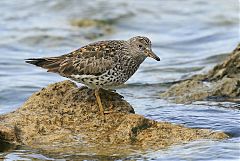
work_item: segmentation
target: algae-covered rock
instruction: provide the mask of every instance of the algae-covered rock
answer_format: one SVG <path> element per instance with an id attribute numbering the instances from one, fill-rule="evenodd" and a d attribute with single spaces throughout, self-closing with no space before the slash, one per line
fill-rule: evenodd
<path id="1" fill-rule="evenodd" d="M 62 153 L 67 154 L 79 152 L 90 154 L 106 155 L 121 154 L 130 154 L 134 149 L 143 150 L 164 148 L 168 146 L 198 139 L 223 139 L 228 137 L 227 134 L 204 129 L 194 129 L 165 122 L 159 122 L 148 119 L 140 115 L 135 114 L 131 105 L 124 100 L 119 94 L 109 91 L 101 91 L 101 96 L 104 108 L 113 112 L 102 116 L 100 113 L 92 90 L 85 87 L 79 88 L 73 83 L 69 81 L 65 81 L 53 84 L 45 88 L 34 94 L 16 111 L 5 115 L 0 116 L 1 123 L 0 134 L 0 139 L 5 142 L 25 145 L 42 150 L 48 153 Z"/>
<path id="2" fill-rule="evenodd" d="M 224 62 L 216 66 L 205 75 L 196 75 L 191 78 L 187 80 L 181 81 L 180 83 L 176 84 L 169 88 L 166 92 L 161 94 L 161 98 L 166 98 L 172 100 L 177 103 L 190 103 L 194 101 L 211 99 L 214 98 L 222 98 L 230 100 L 240 101 L 240 47 L 240 43 L 235 50 L 228 56 Z"/>
<path id="3" fill-rule="evenodd" d="M 240 80 L 240 44 L 238 44 L 238 45 L 234 51 L 229 55 L 223 63 L 217 65 L 211 70 L 209 72 L 206 77 L 209 80 L 219 80 L 227 77 L 228 78 L 239 78 Z"/>
<path id="4" fill-rule="evenodd" d="M 113 23 L 114 25 L 115 21 L 110 19 L 111 20 L 103 20 L 93 19 L 89 19 L 85 18 L 87 19 L 72 19 L 70 22 L 71 25 L 77 27 L 84 29 L 87 29 L 84 35 L 83 32 L 84 34 L 83 30 L 81 33 L 83 34 L 85 38 L 90 39 L 96 39 L 102 36 L 109 35 L 113 33 L 114 33 L 114 28 Z"/>
<path id="5" fill-rule="evenodd" d="M 85 38 L 90 39 L 96 39 L 100 37 L 113 34 L 117 29 L 117 24 L 118 26 L 119 22 L 126 20 L 127 18 L 128 20 L 135 15 L 134 13 L 130 11 L 131 12 L 125 12 L 114 14 L 110 14 L 103 17 L 99 16 L 95 17 L 88 17 L 84 18 L 81 16 L 80 15 L 81 18 L 76 17 L 71 19 L 70 21 L 70 25 L 80 28 L 79 29 L 82 37 L 83 34 Z"/>
<path id="6" fill-rule="evenodd" d="M 72 21 L 71 19 L 71 23 L 73 26 L 84 27 L 97 27 L 95 26 L 100 27 L 107 26 L 112 24 L 114 22 L 110 20 L 105 20 L 89 19 L 73 19 Z"/>

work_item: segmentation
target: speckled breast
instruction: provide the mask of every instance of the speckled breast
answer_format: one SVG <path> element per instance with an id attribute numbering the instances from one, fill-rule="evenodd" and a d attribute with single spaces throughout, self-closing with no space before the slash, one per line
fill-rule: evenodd
<path id="1" fill-rule="evenodd" d="M 115 67 L 107 71 L 101 75 L 97 76 L 91 75 L 72 75 L 71 79 L 72 79 L 78 82 L 86 85 L 91 88 L 100 88 L 111 89 L 120 85 L 124 83 L 135 73 L 139 66 L 134 63 L 133 62 L 130 66 L 128 63 L 128 66 L 121 66 L 124 64 L 116 64 Z"/>

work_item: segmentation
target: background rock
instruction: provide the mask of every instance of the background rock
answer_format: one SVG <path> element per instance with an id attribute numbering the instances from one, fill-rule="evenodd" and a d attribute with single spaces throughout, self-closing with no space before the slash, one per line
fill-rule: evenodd
<path id="1" fill-rule="evenodd" d="M 25 102 L 23 106 L 16 111 L 5 115 L 0 116 L 1 121 L 0 138 L 3 141 L 17 144 L 21 144 L 37 148 L 49 153 L 64 154 L 77 152 L 81 151 L 90 154 L 108 155 L 117 154 L 126 154 L 134 151 L 133 149 L 141 150 L 165 148 L 173 144 L 181 143 L 198 139 L 223 139 L 229 136 L 221 132 L 215 132 L 205 129 L 193 129 L 182 126 L 164 122 L 158 122 L 146 118 L 140 115 L 135 114 L 132 106 L 122 99 L 119 94 L 107 91 L 101 91 L 101 97 L 106 111 L 112 104 L 112 113 L 101 116 L 92 90 L 85 87 L 79 88 L 72 82 L 68 81 L 64 81 L 58 83 L 52 84 L 38 92 L 34 94 Z"/>
<path id="2" fill-rule="evenodd" d="M 217 98 L 217 99 L 221 98 L 234 100 L 236 102 L 240 102 L 240 48 L 240 44 L 238 44 L 237 48 L 228 56 L 224 62 L 216 66 L 205 75 L 196 75 L 191 78 L 187 80 L 181 81 L 180 83 L 176 84 L 171 87 L 165 92 L 161 94 L 161 98 L 166 98 L 172 100 L 177 103 L 190 103 L 194 101 L 202 100 L 211 98 Z"/>

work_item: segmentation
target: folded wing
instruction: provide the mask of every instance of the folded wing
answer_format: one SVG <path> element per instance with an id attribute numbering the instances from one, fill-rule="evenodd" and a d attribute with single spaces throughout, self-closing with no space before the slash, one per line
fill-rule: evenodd
<path id="1" fill-rule="evenodd" d="M 113 46 L 115 42 L 119 44 L 119 42 L 115 41 L 103 41 L 91 44 L 90 44 L 72 52 L 58 57 L 38 58 L 27 59 L 26 62 L 49 70 L 47 71 L 57 73 L 65 77 L 69 77 L 73 74 L 84 75 L 93 75 L 97 76 L 102 74 L 108 70 L 114 67 L 114 64 L 119 60 L 118 56 L 122 54 L 114 54 L 117 52 L 122 52 L 122 49 L 118 48 L 117 49 Z"/>

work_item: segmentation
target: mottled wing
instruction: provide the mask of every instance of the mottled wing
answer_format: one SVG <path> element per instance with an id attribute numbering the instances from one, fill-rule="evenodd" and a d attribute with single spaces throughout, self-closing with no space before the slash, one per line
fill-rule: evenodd
<path id="1" fill-rule="evenodd" d="M 49 72 L 54 72 L 66 77 L 71 77 L 71 75 L 93 75 L 97 76 L 102 74 L 108 70 L 114 67 L 114 66 L 117 62 L 119 60 L 119 56 L 121 56 L 122 49 L 126 48 L 125 41 L 118 41 L 114 40 L 112 41 L 102 41 L 95 43 L 90 44 L 72 52 L 68 54 L 57 57 L 44 58 L 36 59 L 28 59 L 26 62 L 48 69 Z"/>
<path id="2" fill-rule="evenodd" d="M 121 55 L 122 49 L 121 49 L 123 45 L 118 45 L 124 42 L 120 41 L 102 41 L 100 42 L 94 43 L 83 47 L 71 53 L 62 61 L 60 65 L 59 72 L 60 73 L 67 76 L 74 74 L 83 75 L 93 75 L 97 76 L 102 74 L 113 67 L 116 63 L 117 62 L 120 55 Z"/>

